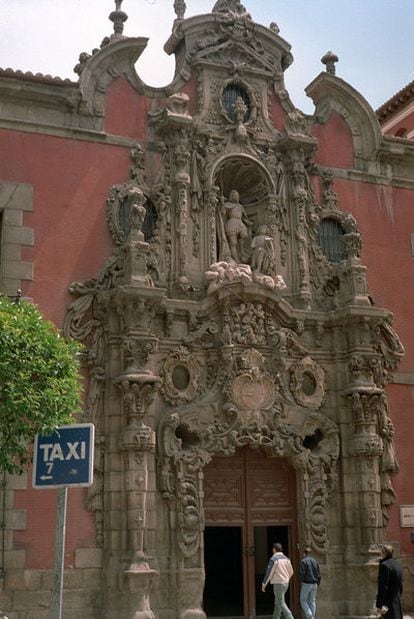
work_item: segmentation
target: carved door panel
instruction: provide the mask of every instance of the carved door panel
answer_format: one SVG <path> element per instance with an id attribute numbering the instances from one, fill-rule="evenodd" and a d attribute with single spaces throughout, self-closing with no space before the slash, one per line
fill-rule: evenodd
<path id="1" fill-rule="evenodd" d="M 271 595 L 265 598 L 260 591 L 260 585 L 271 551 L 271 541 L 281 541 L 288 553 L 294 548 L 295 536 L 295 495 L 294 474 L 283 459 L 267 457 L 259 451 L 243 448 L 232 457 L 216 456 L 204 470 L 204 506 L 207 536 L 206 545 L 210 544 L 210 539 L 216 535 L 229 541 L 222 541 L 230 547 L 230 533 L 222 529 L 229 526 L 233 532 L 237 531 L 238 545 L 232 547 L 237 556 L 233 560 L 241 564 L 239 580 L 240 596 L 234 598 L 234 613 L 240 607 L 236 599 L 243 599 L 243 610 L 231 616 L 254 617 L 272 614 L 273 600 Z M 220 575 L 216 573 L 215 602 L 216 614 L 210 612 L 209 616 L 224 616 L 224 609 L 228 596 L 223 590 L 223 607 L 220 614 L 220 595 L 217 590 L 228 575 L 226 550 L 222 548 L 222 559 L 218 558 L 214 569 L 219 572 L 221 568 L 227 571 L 220 581 Z M 210 561 L 210 547 L 206 547 L 205 562 Z M 209 570 L 210 566 L 206 565 L 206 589 Z M 230 611 L 226 608 L 226 617 Z"/>

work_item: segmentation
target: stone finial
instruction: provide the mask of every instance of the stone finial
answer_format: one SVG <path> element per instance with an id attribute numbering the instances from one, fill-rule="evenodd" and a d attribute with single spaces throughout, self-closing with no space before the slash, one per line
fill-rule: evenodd
<path id="1" fill-rule="evenodd" d="M 123 31 L 124 27 L 124 23 L 128 18 L 127 14 L 121 10 L 121 7 L 123 0 L 115 0 L 115 11 L 111 12 L 108 18 L 113 22 L 114 26 L 114 36 L 122 36 Z"/>
<path id="2" fill-rule="evenodd" d="M 321 61 L 326 67 L 326 72 L 330 73 L 330 74 L 334 75 L 336 74 L 336 70 L 335 63 L 338 62 L 339 58 L 332 51 L 328 51 L 321 59 Z"/>
<path id="3" fill-rule="evenodd" d="M 174 10 L 176 14 L 176 19 L 180 20 L 184 19 L 186 8 L 186 4 L 184 0 L 174 0 Z"/>

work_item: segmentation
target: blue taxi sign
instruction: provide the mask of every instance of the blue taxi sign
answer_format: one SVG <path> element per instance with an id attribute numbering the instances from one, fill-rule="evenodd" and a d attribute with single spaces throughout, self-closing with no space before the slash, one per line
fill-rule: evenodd
<path id="1" fill-rule="evenodd" d="M 45 436 L 37 435 L 34 444 L 33 473 L 33 487 L 38 488 L 79 487 L 92 485 L 93 481 L 94 429 L 94 425 L 89 423 L 58 427 L 52 434 Z"/>

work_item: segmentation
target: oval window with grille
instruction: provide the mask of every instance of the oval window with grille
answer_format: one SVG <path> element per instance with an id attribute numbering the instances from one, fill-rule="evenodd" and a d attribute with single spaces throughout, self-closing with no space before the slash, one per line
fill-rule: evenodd
<path id="1" fill-rule="evenodd" d="M 242 85 L 235 83 L 225 86 L 223 93 L 223 106 L 229 118 L 234 122 L 237 120 L 237 112 L 238 100 L 241 99 L 246 109 L 243 119 L 243 122 L 247 121 L 250 116 L 251 104 L 249 95 L 246 89 Z"/>
<path id="2" fill-rule="evenodd" d="M 336 219 L 330 218 L 326 218 L 321 220 L 319 228 L 319 243 L 322 250 L 327 259 L 331 262 L 338 263 L 346 259 L 347 257 L 343 240 L 344 230 L 340 223 Z"/>

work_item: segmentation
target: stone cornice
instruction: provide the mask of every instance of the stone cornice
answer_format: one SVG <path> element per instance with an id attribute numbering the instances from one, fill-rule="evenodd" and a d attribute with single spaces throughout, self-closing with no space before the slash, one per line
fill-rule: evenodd
<path id="1" fill-rule="evenodd" d="M 40 106 L 46 105 L 50 108 L 64 108 L 72 110 L 76 108 L 80 100 L 80 95 L 78 85 L 74 82 L 59 79 L 41 75 L 36 75 L 8 70 L 0 70 L 0 97 L 2 100 L 7 99 L 11 99 Z"/>
<path id="2" fill-rule="evenodd" d="M 354 180 L 399 186 L 413 187 L 414 167 L 414 143 L 409 141 L 383 135 L 377 116 L 367 101 L 352 87 L 343 80 L 329 73 L 325 72 L 320 74 L 306 89 L 306 93 L 314 100 L 316 108 L 314 118 L 317 123 L 323 123 L 327 122 L 332 111 L 337 111 L 348 125 L 351 131 L 354 149 L 354 170 L 344 171 L 343 175 Z"/>

